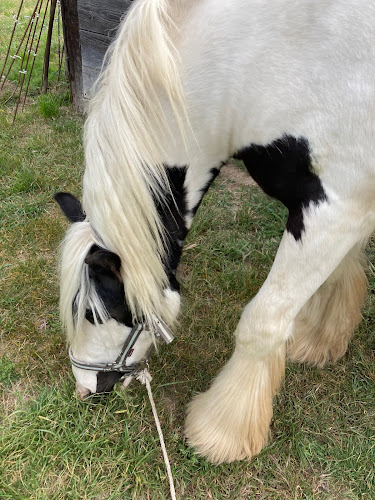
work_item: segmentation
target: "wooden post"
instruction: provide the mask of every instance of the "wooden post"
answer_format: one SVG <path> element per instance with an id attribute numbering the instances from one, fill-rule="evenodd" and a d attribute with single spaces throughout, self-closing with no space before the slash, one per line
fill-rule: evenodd
<path id="1" fill-rule="evenodd" d="M 63 30 L 68 76 L 70 84 L 70 90 L 74 107 L 79 111 L 83 111 L 83 95 L 82 72 L 82 61 L 80 39 L 78 14 L 77 5 L 77 0 L 61 0 L 61 10 L 62 14 Z"/>
<path id="2" fill-rule="evenodd" d="M 57 0 L 51 0 L 50 7 L 50 16 L 47 35 L 45 51 L 44 57 L 43 76 L 42 93 L 46 93 L 48 89 L 48 85 L 49 81 L 48 82 L 49 67 L 50 53 L 52 37 L 53 30 L 56 5 Z"/>

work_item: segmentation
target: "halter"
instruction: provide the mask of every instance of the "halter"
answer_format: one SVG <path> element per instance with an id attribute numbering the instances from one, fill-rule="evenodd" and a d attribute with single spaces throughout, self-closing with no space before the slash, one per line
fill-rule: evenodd
<path id="1" fill-rule="evenodd" d="M 79 360 L 73 356 L 71 348 L 69 348 L 69 357 L 72 365 L 78 368 L 92 371 L 105 372 L 120 372 L 127 376 L 137 374 L 142 370 L 144 362 L 147 362 L 147 358 L 138 363 L 130 365 L 126 365 L 126 360 L 134 345 L 141 333 L 145 328 L 144 324 L 138 322 L 132 329 L 125 341 L 120 353 L 115 362 L 109 363 L 87 363 Z M 156 337 L 161 337 L 167 345 L 168 344 L 173 341 L 174 337 L 166 324 L 156 317 L 154 318 L 155 332 Z"/>

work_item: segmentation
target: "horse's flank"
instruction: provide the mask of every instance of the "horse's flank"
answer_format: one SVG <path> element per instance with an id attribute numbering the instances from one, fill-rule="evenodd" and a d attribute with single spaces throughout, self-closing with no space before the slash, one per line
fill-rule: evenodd
<path id="1" fill-rule="evenodd" d="M 178 65 L 178 57 L 171 39 L 175 27 L 169 16 L 169 2 L 165 0 L 146 1 L 140 0 L 133 5 L 120 28 L 116 39 L 109 52 L 109 62 L 101 77 L 99 89 L 91 104 L 85 128 L 85 148 L 86 166 L 83 188 L 83 207 L 91 224 L 102 240 L 102 244 L 121 258 L 122 266 L 121 272 L 125 287 L 127 301 L 134 317 L 145 317 L 150 323 L 153 313 L 171 323 L 172 316 L 164 304 L 163 290 L 167 284 L 167 278 L 163 267 L 164 245 L 164 233 L 155 205 L 155 198 L 161 198 L 168 187 L 163 165 L 163 149 L 160 144 L 160 131 L 166 131 L 168 126 L 162 107 L 162 99 L 169 102 L 172 110 L 180 123 L 184 108 Z"/>

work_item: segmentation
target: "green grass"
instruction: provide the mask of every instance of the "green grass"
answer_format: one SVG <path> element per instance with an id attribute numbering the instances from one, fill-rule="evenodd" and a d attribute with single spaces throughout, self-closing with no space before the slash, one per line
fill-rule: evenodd
<path id="1" fill-rule="evenodd" d="M 43 95 L 39 96 L 38 101 L 38 105 L 40 113 L 43 117 L 48 118 L 55 118 L 59 116 L 60 110 L 60 106 L 64 103 L 64 99 L 66 99 L 66 96 L 61 96 L 54 94 L 48 93 Z"/>
<path id="2" fill-rule="evenodd" d="M 60 110 L 53 120 L 40 113 L 38 102 L 31 100 L 14 125 L 10 125 L 15 103 L 9 100 L 0 115 L 0 499 L 157 499 L 169 498 L 169 489 L 156 430 L 145 388 L 134 383 L 125 394 L 119 389 L 107 396 L 78 401 L 74 395 L 74 385 L 58 315 L 57 253 L 67 225 L 51 197 L 55 191 L 66 190 L 80 196 L 83 168 L 82 119 L 67 106 L 64 88 L 55 92 Z M 286 212 L 281 206 L 263 195 L 256 187 L 244 186 L 219 177 L 203 202 L 190 233 L 179 271 L 183 297 L 181 320 L 174 344 L 162 347 L 151 363 L 152 384 L 176 484 L 178 498 L 243 500 L 248 499 L 373 499 L 375 489 L 375 354 L 375 275 L 373 266 L 368 269 L 369 293 L 361 322 L 344 358 L 334 365 L 321 369 L 288 364 L 284 386 L 275 400 L 272 439 L 268 447 L 252 461 L 216 466 L 195 455 L 183 438 L 185 405 L 197 391 L 205 390 L 232 352 L 234 330 L 243 307 L 257 291 L 268 274 L 285 224 Z M 14 1 L 4 1 L 0 18 L 0 47 L 4 47 L 4 15 L 11 11 Z M 375 241 L 371 240 L 367 251 L 370 261 L 375 262 Z"/>
<path id="3" fill-rule="evenodd" d="M 20 84 L 24 78 L 23 88 L 18 114 L 21 110 L 26 88 L 29 84 L 28 95 L 28 101 L 33 102 L 38 99 L 40 91 L 42 79 L 44 56 L 44 51 L 47 34 L 47 28 L 49 21 L 49 8 L 47 11 L 37 50 L 37 42 L 45 10 L 46 0 L 44 0 L 39 19 L 35 32 L 31 56 L 25 50 L 27 40 L 30 49 L 31 37 L 28 39 L 28 35 L 22 40 L 30 18 L 37 2 L 36 0 L 24 0 L 18 23 L 11 43 L 9 56 L 16 54 L 18 47 L 22 42 L 20 50 L 12 65 L 13 58 L 8 57 L 3 76 L 8 76 L 4 89 L 0 94 L 0 109 L 4 108 L 5 103 L 16 106 L 19 94 Z M 49 87 L 53 92 L 44 96 L 39 100 L 40 113 L 48 118 L 57 116 L 64 97 L 56 96 L 56 87 L 60 92 L 67 89 L 67 84 L 64 78 L 64 62 L 61 66 L 63 70 L 59 72 L 59 53 L 62 49 L 62 32 L 57 30 L 57 19 L 58 15 L 56 9 L 54 28 L 51 46 L 49 73 Z M 0 71 L 2 70 L 10 41 L 14 23 L 14 17 L 17 13 L 21 0 L 2 0 L 0 15 Z M 20 71 L 27 67 L 27 72 L 24 77 Z M 32 75 L 29 82 L 29 76 L 32 69 Z M 37 56 L 32 56 L 35 51 Z M 32 68 L 33 59 L 35 63 Z"/>
<path id="4" fill-rule="evenodd" d="M 0 358 L 0 387 L 7 387 L 11 385 L 15 381 L 18 379 L 14 363 L 11 362 L 6 355 L 5 355 Z"/>

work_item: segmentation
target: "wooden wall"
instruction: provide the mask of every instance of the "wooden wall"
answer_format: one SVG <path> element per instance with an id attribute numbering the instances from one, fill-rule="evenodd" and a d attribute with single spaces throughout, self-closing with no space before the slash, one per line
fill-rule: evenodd
<path id="1" fill-rule="evenodd" d="M 92 86 L 97 78 L 100 70 L 105 53 L 109 45 L 114 38 L 120 21 L 125 14 L 132 0 L 77 0 L 79 26 L 82 62 L 82 74 L 83 94 L 84 98 L 90 98 Z"/>
<path id="2" fill-rule="evenodd" d="M 61 5 L 63 21 L 64 36 L 67 58 L 67 67 L 73 103 L 78 110 L 84 110 L 84 101 L 92 96 L 92 87 L 99 74 L 105 53 L 109 45 L 115 36 L 117 28 L 122 18 L 133 0 L 61 0 Z"/>

